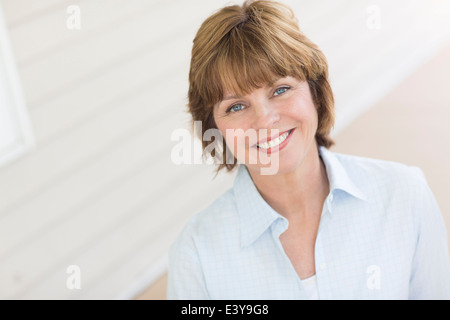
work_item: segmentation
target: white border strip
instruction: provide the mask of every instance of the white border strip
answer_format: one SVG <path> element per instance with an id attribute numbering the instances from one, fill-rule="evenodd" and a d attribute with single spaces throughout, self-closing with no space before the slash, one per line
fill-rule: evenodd
<path id="1" fill-rule="evenodd" d="M 6 24 L 1 3 L 0 4 L 0 72 L 5 72 L 4 76 L 10 86 L 1 89 L 5 90 L 8 100 L 12 102 L 11 111 L 15 119 L 11 119 L 16 127 L 20 137 L 13 145 L 8 146 L 7 150 L 3 156 L 0 149 L 0 168 L 8 163 L 9 163 L 31 150 L 35 147 L 35 142 L 23 92 L 21 87 L 20 78 L 17 70 L 9 36 L 7 31 Z"/>

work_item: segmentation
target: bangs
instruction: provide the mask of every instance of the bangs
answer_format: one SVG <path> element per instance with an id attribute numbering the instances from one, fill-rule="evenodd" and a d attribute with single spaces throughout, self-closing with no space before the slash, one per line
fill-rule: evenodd
<path id="1" fill-rule="evenodd" d="M 225 91 L 239 96 L 243 96 L 249 93 L 253 90 L 267 85 L 271 85 L 280 78 L 292 76 L 300 80 L 306 80 L 301 59 L 296 56 L 291 48 L 286 48 L 284 43 L 273 36 L 267 36 L 260 30 L 254 30 L 257 28 L 247 28 L 245 29 L 237 27 L 228 34 L 216 48 L 214 58 L 211 62 L 209 76 L 204 77 L 204 88 L 209 88 L 209 97 L 206 99 L 213 105 L 224 99 Z"/>

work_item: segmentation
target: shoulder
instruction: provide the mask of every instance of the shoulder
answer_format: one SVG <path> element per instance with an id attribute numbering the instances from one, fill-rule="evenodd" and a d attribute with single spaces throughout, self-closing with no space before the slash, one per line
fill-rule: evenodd
<path id="1" fill-rule="evenodd" d="M 364 204 L 364 212 L 371 213 L 370 216 L 375 219 L 382 218 L 384 225 L 391 225 L 393 229 L 402 230 L 404 236 L 409 233 L 413 242 L 414 242 L 419 231 L 423 220 L 428 219 L 432 216 L 434 220 L 438 221 L 440 212 L 436 201 L 423 172 L 419 167 L 405 164 L 401 162 L 342 154 L 334 154 L 339 161 L 349 178 L 362 192 L 366 196 L 367 200 Z"/>
<path id="2" fill-rule="evenodd" d="M 392 191 L 399 188 L 406 189 L 411 189 L 422 188 L 426 183 L 426 179 L 422 170 L 418 167 L 405 164 L 400 162 L 345 154 L 337 153 L 333 153 L 342 165 L 349 176 L 354 181 L 359 185 L 368 188 L 382 188 L 386 190 Z"/>

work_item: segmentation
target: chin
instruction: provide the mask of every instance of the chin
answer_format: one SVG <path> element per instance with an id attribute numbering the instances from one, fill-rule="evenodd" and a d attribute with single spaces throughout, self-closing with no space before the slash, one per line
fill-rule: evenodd
<path id="1" fill-rule="evenodd" d="M 300 166 L 303 161 L 305 154 L 304 152 L 299 152 L 294 155 L 284 156 L 280 157 L 278 161 L 271 161 L 267 164 L 260 164 L 262 163 L 254 164 L 246 164 L 247 168 L 252 171 L 260 175 L 282 175 L 291 173 L 296 171 L 296 169 Z"/>

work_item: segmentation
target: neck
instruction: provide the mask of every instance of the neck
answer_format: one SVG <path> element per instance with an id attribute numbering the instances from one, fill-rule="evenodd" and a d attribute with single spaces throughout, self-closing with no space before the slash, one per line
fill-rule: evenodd
<path id="1" fill-rule="evenodd" d="M 250 174 L 258 190 L 266 202 L 276 211 L 288 219 L 288 220 L 308 218 L 308 215 L 321 213 L 324 201 L 329 192 L 329 183 L 324 164 L 320 158 L 317 148 L 310 148 L 299 166 L 293 171 L 288 173 L 276 175 L 259 175 L 249 171 Z"/>

